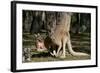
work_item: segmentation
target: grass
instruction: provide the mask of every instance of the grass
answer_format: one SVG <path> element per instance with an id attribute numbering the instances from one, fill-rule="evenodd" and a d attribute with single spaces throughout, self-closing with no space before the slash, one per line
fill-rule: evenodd
<path id="1" fill-rule="evenodd" d="M 47 52 L 46 52 L 38 53 L 40 52 L 36 53 L 37 52 L 33 53 L 32 58 L 31 56 L 31 61 L 29 62 L 41 62 L 54 61 L 64 61 L 68 60 L 66 61 L 75 60 L 86 60 L 90 59 L 90 56 L 73 56 L 69 54 L 66 55 L 66 58 L 63 59 L 59 58 L 53 57 Z"/>

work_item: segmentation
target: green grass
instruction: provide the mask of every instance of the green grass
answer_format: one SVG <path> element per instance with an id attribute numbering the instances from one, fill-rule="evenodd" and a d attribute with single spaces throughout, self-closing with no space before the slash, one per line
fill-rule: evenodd
<path id="1" fill-rule="evenodd" d="M 86 60 L 90 59 L 90 56 L 73 56 L 69 54 L 70 55 L 66 55 L 66 58 L 63 59 L 50 56 L 48 53 L 44 53 L 40 54 L 42 53 L 35 54 L 37 53 L 33 54 L 32 59 L 31 57 L 31 62 L 40 62 L 53 61 L 63 61 L 68 60 L 66 61 L 75 60 Z"/>

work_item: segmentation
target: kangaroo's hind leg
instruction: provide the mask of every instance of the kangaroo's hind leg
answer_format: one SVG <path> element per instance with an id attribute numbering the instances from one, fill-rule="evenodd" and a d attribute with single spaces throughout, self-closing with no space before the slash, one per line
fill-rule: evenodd
<path id="1" fill-rule="evenodd" d="M 66 49 L 67 37 L 64 37 L 62 41 L 62 53 L 60 57 L 61 58 L 65 58 L 66 56 Z"/>
<path id="2" fill-rule="evenodd" d="M 57 52 L 55 56 L 57 57 L 61 54 L 59 54 L 62 47 L 62 42 L 60 40 L 58 47 Z"/>

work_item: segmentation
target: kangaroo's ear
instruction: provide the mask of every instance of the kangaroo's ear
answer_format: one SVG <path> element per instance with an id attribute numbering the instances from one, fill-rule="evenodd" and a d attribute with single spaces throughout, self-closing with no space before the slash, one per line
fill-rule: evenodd
<path id="1" fill-rule="evenodd" d="M 40 36 L 39 32 L 38 34 L 37 32 L 37 36 Z"/>
<path id="2" fill-rule="evenodd" d="M 37 37 L 37 34 L 34 34 L 35 37 Z"/>

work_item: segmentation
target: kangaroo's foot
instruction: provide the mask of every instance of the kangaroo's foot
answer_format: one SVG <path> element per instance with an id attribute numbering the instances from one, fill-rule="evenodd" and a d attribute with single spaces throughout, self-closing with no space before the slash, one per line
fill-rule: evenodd
<path id="1" fill-rule="evenodd" d="M 54 51 L 49 53 L 53 56 L 56 56 L 57 55 L 55 50 L 52 50 Z"/>

